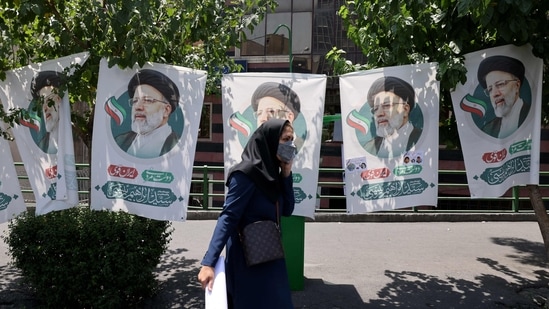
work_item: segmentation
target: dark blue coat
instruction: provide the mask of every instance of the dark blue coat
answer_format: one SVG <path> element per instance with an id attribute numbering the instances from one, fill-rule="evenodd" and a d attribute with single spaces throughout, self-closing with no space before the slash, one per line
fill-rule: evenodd
<path id="1" fill-rule="evenodd" d="M 269 201 L 248 176 L 241 172 L 234 172 L 229 180 L 228 191 L 223 209 L 218 220 L 207 252 L 201 264 L 209 266 L 214 266 L 225 245 L 226 245 L 226 277 L 228 297 L 232 300 L 232 308 L 239 309 L 270 309 L 288 309 L 293 308 L 285 260 L 281 259 L 250 267 L 246 264 L 238 234 L 238 231 L 248 224 L 260 220 L 271 220 L 276 221 L 276 204 Z M 279 211 L 281 215 L 288 216 L 294 211 L 294 200 L 292 174 L 288 178 L 280 178 L 280 185 L 284 194 L 279 197 Z"/>

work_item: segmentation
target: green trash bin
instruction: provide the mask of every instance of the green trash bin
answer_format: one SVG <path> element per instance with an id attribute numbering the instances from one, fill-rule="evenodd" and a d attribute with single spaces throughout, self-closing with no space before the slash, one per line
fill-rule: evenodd
<path id="1" fill-rule="evenodd" d="M 292 216 L 288 217 L 282 217 L 281 221 L 282 239 L 285 255 L 291 291 L 298 291 L 303 290 L 304 286 L 304 244 L 305 222 L 305 218 L 301 216 Z"/>

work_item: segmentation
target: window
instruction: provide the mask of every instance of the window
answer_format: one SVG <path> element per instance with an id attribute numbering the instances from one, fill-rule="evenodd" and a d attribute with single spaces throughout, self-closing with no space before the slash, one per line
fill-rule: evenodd
<path id="1" fill-rule="evenodd" d="M 291 12 L 292 4 L 292 0 L 278 0 L 277 2 L 278 6 L 275 8 L 275 12 Z M 299 0 L 302 1 L 304 0 Z"/>
<path id="2" fill-rule="evenodd" d="M 244 33 L 246 40 L 242 43 L 241 48 L 241 56 L 256 56 L 265 55 L 265 20 L 263 20 L 254 28 L 253 32 L 248 29 L 244 29 Z"/>
<path id="3" fill-rule="evenodd" d="M 306 11 L 311 12 L 313 9 L 313 1 L 309 0 L 294 0 L 293 3 L 293 10 L 294 12 L 301 11 Z"/>
<path id="4" fill-rule="evenodd" d="M 311 12 L 304 12 L 300 13 L 293 13 L 293 23 L 292 28 L 293 44 L 292 48 L 294 54 L 310 54 L 312 46 L 312 27 L 313 21 Z"/>
<path id="5" fill-rule="evenodd" d="M 212 136 L 211 135 L 212 122 L 211 124 L 212 107 L 212 103 L 204 103 L 201 116 L 199 129 L 198 136 L 199 139 L 206 139 L 211 140 Z"/>

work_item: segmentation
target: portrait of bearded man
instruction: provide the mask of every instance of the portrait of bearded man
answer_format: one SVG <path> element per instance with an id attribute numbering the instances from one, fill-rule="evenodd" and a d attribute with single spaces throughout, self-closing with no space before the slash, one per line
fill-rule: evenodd
<path id="1" fill-rule="evenodd" d="M 177 143 L 180 138 L 168 123 L 169 116 L 176 110 L 179 105 L 180 94 L 178 88 L 174 82 L 165 75 L 157 71 L 149 69 L 143 69 L 136 73 L 130 80 L 128 84 L 129 105 L 131 106 L 131 131 L 123 133 L 115 137 L 115 140 L 122 150 L 138 158 L 153 158 L 163 155 L 171 150 Z"/>
<path id="2" fill-rule="evenodd" d="M 384 76 L 374 81 L 368 92 L 367 99 L 371 109 L 376 130 L 376 136 L 362 145 L 365 150 L 374 155 L 388 158 L 397 156 L 409 150 L 417 143 L 422 131 L 421 129 L 414 126 L 409 119 L 411 110 L 415 107 L 415 93 L 413 87 L 405 81 L 399 78 L 391 76 Z"/>

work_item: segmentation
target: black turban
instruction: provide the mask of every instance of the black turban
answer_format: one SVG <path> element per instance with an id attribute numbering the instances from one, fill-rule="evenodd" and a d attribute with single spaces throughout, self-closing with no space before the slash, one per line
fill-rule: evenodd
<path id="1" fill-rule="evenodd" d="M 524 77 L 525 72 L 525 68 L 522 62 L 514 58 L 509 57 L 500 55 L 492 56 L 484 59 L 479 65 L 477 76 L 479 82 L 483 89 L 487 89 L 486 80 L 486 75 L 493 71 L 501 71 L 509 73 L 513 75 L 519 79 L 522 85 Z"/>
<path id="2" fill-rule="evenodd" d="M 128 84 L 128 93 L 131 99 L 133 97 L 137 86 L 145 84 L 153 87 L 161 93 L 167 100 L 171 107 L 171 114 L 175 111 L 178 106 L 180 96 L 178 88 L 174 82 L 170 78 L 163 74 L 157 71 L 149 69 L 142 69 L 134 75 Z"/>
<path id="3" fill-rule="evenodd" d="M 272 97 L 282 102 L 291 110 L 296 118 L 300 112 L 300 100 L 297 94 L 291 89 L 287 86 L 276 82 L 267 82 L 260 85 L 255 91 L 252 96 L 251 102 L 253 110 L 257 111 L 258 106 L 258 102 L 261 98 L 268 97 Z"/>
<path id="4" fill-rule="evenodd" d="M 40 97 L 39 91 L 43 88 L 47 86 L 52 86 L 56 88 L 60 87 L 62 83 L 62 74 L 55 71 L 42 71 L 37 74 L 33 79 L 31 86 L 31 94 L 34 100 Z"/>
<path id="5" fill-rule="evenodd" d="M 374 96 L 381 92 L 392 92 L 398 96 L 410 106 L 410 110 L 414 109 L 415 101 L 415 92 L 413 88 L 410 84 L 403 80 L 399 78 L 391 76 L 386 76 L 378 79 L 372 84 L 368 92 L 368 96 L 367 96 L 369 105 L 373 107 L 374 103 Z"/>

